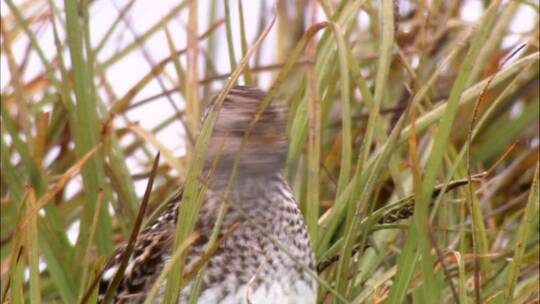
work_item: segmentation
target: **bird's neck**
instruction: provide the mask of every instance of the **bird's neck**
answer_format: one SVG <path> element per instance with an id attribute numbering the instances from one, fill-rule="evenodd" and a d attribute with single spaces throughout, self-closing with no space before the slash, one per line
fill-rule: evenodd
<path id="1" fill-rule="evenodd" d="M 234 192 L 248 193 L 257 190 L 264 190 L 270 183 L 281 182 L 283 181 L 282 170 L 277 168 L 270 169 L 266 167 L 266 170 L 261 171 L 252 169 L 248 170 L 239 169 L 233 176 L 230 170 L 224 171 L 216 171 L 210 174 L 208 184 L 211 191 L 218 193 L 223 193 L 227 191 Z"/>
<path id="2" fill-rule="evenodd" d="M 263 216 L 266 215 L 278 214 L 284 200 L 293 200 L 291 192 L 284 177 L 279 171 L 262 174 L 243 176 L 236 180 L 227 192 L 227 180 L 217 180 L 208 188 L 202 211 L 206 213 L 209 218 L 216 219 L 224 201 L 230 203 L 227 209 L 226 218 L 229 224 L 237 220 L 243 220 L 246 214 L 255 221 L 267 224 L 266 221 L 278 220 L 279 216 Z"/>

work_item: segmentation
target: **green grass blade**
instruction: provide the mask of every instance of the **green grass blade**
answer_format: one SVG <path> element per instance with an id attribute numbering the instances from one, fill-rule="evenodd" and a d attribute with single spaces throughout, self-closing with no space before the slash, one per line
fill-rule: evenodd
<path id="1" fill-rule="evenodd" d="M 238 0 L 238 4 L 240 29 L 241 47 L 243 58 L 246 54 L 247 50 L 247 39 L 245 29 L 245 22 L 244 15 L 243 2 L 242 0 Z M 253 80 L 250 67 L 249 66 L 245 68 L 244 73 L 244 81 L 246 85 L 253 85 Z"/>
<path id="2" fill-rule="evenodd" d="M 30 303 L 35 304 L 41 303 L 41 297 L 39 261 L 39 239 L 37 227 L 37 220 L 38 222 L 37 215 L 31 219 L 26 232 L 26 237 L 28 252 L 29 283 Z M 30 194 L 28 202 L 31 209 L 36 202 L 34 189 L 30 189 Z"/>
<path id="3" fill-rule="evenodd" d="M 227 44 L 229 60 L 230 68 L 233 72 L 236 68 L 236 61 L 235 57 L 234 44 L 232 31 L 230 10 L 229 6 L 229 2 L 228 0 L 224 0 L 223 2 L 225 13 L 226 36 L 227 40 Z"/>
<path id="4" fill-rule="evenodd" d="M 77 117 L 76 121 L 72 121 L 71 124 L 76 145 L 77 154 L 79 158 L 98 143 L 99 124 L 96 101 L 91 97 L 96 95 L 92 90 L 93 86 L 87 84 L 94 81 L 89 78 L 92 62 L 86 61 L 83 46 L 83 38 L 80 32 L 78 2 L 70 0 L 64 2 L 66 10 L 67 40 L 69 46 L 72 68 L 74 91 L 76 99 L 75 111 L 73 115 Z M 98 189 L 106 187 L 103 176 L 102 155 L 98 152 L 82 169 L 83 182 L 87 199 L 81 219 L 81 229 L 77 243 L 77 251 L 76 256 L 80 259 L 84 254 L 85 246 L 88 242 L 89 231 L 96 204 Z M 101 223 L 96 232 L 96 242 L 99 253 L 112 253 L 112 241 L 109 215 L 104 207 L 101 216 Z"/>
<path id="5" fill-rule="evenodd" d="M 538 181 L 539 177 L 539 163 L 537 162 L 535 171 L 534 172 L 533 182 L 530 189 L 526 207 L 525 206 L 523 217 L 517 233 L 514 248 L 514 255 L 510 264 L 509 272 L 507 277 L 505 293 L 506 303 L 514 303 L 515 291 L 521 266 L 523 263 L 523 259 L 527 241 L 530 233 L 535 224 L 535 217 L 538 213 L 539 187 Z"/>

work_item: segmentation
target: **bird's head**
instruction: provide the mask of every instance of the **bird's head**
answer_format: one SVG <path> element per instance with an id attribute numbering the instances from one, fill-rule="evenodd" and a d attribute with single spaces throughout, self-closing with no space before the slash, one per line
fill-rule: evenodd
<path id="1" fill-rule="evenodd" d="M 245 86 L 236 86 L 228 92 L 219 111 L 209 143 L 205 161 L 205 170 L 214 170 L 214 178 L 228 178 L 236 158 L 240 154 L 236 177 L 275 173 L 283 169 L 287 151 L 287 138 L 286 134 L 287 116 L 286 106 L 274 100 L 266 107 L 254 124 L 250 125 L 259 106 L 267 94 L 263 91 L 256 88 Z M 247 137 L 243 151 L 241 151 L 241 143 L 247 133 Z"/>

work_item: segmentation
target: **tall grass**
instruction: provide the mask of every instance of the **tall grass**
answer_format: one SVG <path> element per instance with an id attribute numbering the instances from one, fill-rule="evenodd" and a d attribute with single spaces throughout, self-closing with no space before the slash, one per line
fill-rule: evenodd
<path id="1" fill-rule="evenodd" d="M 539 91 L 539 5 L 533 1 L 477 1 L 479 17 L 470 22 L 464 1 L 409 2 L 401 1 L 279 1 L 275 7 L 263 1 L 262 17 L 255 37 L 247 37 L 250 14 L 244 1 L 183 1 L 105 60 L 99 53 L 116 45 L 112 37 L 119 31 L 135 32 L 128 19 L 135 0 L 118 9 L 117 18 L 99 41 L 93 36 L 93 9 L 100 1 L 6 1 L 1 23 L 2 63 L 6 66 L 1 95 L 1 301 L 12 303 L 95 303 L 95 281 L 104 262 L 118 244 L 127 241 L 135 224 L 141 201 L 137 181 L 148 179 L 150 169 L 157 149 L 164 161 L 158 167 L 146 214 L 155 214 L 183 183 L 185 187 L 173 258 L 158 280 L 167 280 L 167 302 L 172 303 L 179 288 L 189 279 L 200 280 L 195 271 L 183 279 L 175 269 L 183 267 L 185 248 L 194 240 L 193 227 L 198 211 L 202 159 L 213 123 L 214 111 L 200 130 L 198 123 L 204 103 L 216 93 L 212 85 L 223 88 L 216 102 L 236 83 L 259 85 L 269 92 L 265 104 L 273 97 L 289 105 L 289 148 L 286 173 L 308 226 L 317 260 L 318 303 L 533 303 L 539 301 Z M 112 67 L 136 52 L 146 52 L 145 46 L 158 32 L 164 35 L 163 47 L 171 54 L 157 63 L 145 56 L 152 69 L 145 74 L 135 75 L 136 83 L 122 96 L 115 95 L 115 79 L 107 76 Z M 152 130 L 130 122 L 129 114 L 138 106 L 155 104 L 164 98 L 174 105 L 175 112 L 158 118 Z M 185 136 L 186 155 L 180 157 L 174 146 L 159 139 L 158 132 L 181 120 Z M 176 48 L 171 22 L 186 15 L 186 49 Z M 162 92 L 148 98 L 137 97 L 156 79 Z M 226 54 L 229 73 L 218 74 L 217 51 Z M 514 24 L 525 15 L 532 27 L 516 32 Z M 43 27 L 53 33 L 53 50 L 41 34 Z M 275 54 L 277 64 L 260 64 L 268 54 Z M 37 74 L 28 79 L 29 62 L 40 67 Z M 73 243 L 67 238 L 78 222 L 78 237 Z M 275 44 L 265 36 L 275 32 Z M 262 83 L 264 74 L 271 77 L 270 83 Z"/>

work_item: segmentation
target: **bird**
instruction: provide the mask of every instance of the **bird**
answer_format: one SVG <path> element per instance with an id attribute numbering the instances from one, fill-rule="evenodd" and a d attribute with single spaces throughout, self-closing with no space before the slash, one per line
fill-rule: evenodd
<path id="1" fill-rule="evenodd" d="M 221 231 L 229 231 L 213 254 L 208 258 L 196 304 L 239 304 L 250 303 L 259 304 L 316 303 L 317 285 L 315 274 L 315 258 L 303 217 L 296 203 L 289 185 L 283 174 L 288 147 L 287 132 L 287 105 L 273 99 L 252 126 L 250 124 L 259 106 L 267 93 L 257 88 L 248 86 L 234 86 L 227 94 L 218 112 L 204 159 L 203 176 L 210 176 L 195 226 L 198 236 L 188 250 L 184 275 L 202 257 L 209 242 L 227 187 L 235 161 L 238 155 L 237 169 L 227 199 L 228 204 L 222 222 Z M 144 303 L 147 294 L 166 263 L 171 258 L 174 236 L 182 196 L 180 192 L 170 200 L 162 212 L 139 233 L 119 286 L 115 292 L 112 302 L 127 304 Z M 116 250 L 103 269 L 99 285 L 98 301 L 102 300 L 118 269 L 125 245 Z M 183 287 L 178 296 L 178 303 L 187 303 L 193 289 L 193 280 Z M 162 284 L 152 303 L 160 303 L 164 296 L 165 284 Z M 240 146 L 245 135 L 247 140 L 241 152 Z M 216 97 L 207 110 L 216 104 Z"/>

